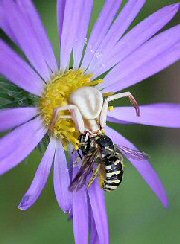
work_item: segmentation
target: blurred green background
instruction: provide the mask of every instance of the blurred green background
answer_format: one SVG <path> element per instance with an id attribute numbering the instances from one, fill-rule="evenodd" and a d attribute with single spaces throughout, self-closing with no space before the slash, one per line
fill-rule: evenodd
<path id="1" fill-rule="evenodd" d="M 180 130 L 131 125 L 115 127 L 119 131 L 150 155 L 152 163 L 158 172 L 166 187 L 170 198 L 170 208 L 165 210 L 160 202 L 135 169 L 130 163 L 126 161 L 126 165 L 124 181 L 118 191 L 107 194 L 107 207 L 108 207 L 112 244 L 140 244 L 144 243 L 149 244 L 180 244 L 180 191 L 179 187 L 180 181 L 180 151 L 179 146 Z M 72 224 L 59 208 L 54 195 L 52 177 L 51 177 L 45 190 L 41 198 L 33 208 L 26 212 L 23 212 L 17 209 L 18 204 L 31 183 L 35 172 L 40 161 L 41 156 L 39 152 L 34 152 L 30 158 L 13 170 L 0 178 L 0 244 L 40 244 L 59 243 L 63 244 L 74 243 Z M 159 74 L 130 89 L 133 94 L 137 97 L 140 104 L 146 104 L 156 102 L 171 102 L 180 103 L 180 65 L 177 63 Z M 57 56 L 59 53 L 58 33 L 56 22 L 56 0 L 36 0 L 35 3 L 48 30 L 49 35 L 54 45 Z M 177 2 L 168 0 L 147 0 L 147 4 L 139 16 L 135 23 L 137 23 L 161 7 Z M 100 0 L 95 0 L 95 6 L 91 28 L 97 18 L 104 1 Z M 180 18 L 178 16 L 166 27 L 169 27 L 179 23 Z M 7 37 L 1 32 L 0 34 L 5 38 Z"/>

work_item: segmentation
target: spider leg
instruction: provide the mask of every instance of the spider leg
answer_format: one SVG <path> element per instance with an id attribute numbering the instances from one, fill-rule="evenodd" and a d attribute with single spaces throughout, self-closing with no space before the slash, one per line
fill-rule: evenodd
<path id="1" fill-rule="evenodd" d="M 118 93 L 108 97 L 109 98 L 106 98 L 103 104 L 103 105 L 100 116 L 99 120 L 100 124 L 100 125 L 102 129 L 105 128 L 106 124 L 108 109 L 108 103 L 111 101 L 124 97 L 128 97 L 130 100 L 132 102 L 137 114 L 137 116 L 140 116 L 140 110 L 138 104 L 136 100 L 132 95 L 130 92 L 125 92 L 123 93 Z"/>
<path id="2" fill-rule="evenodd" d="M 68 105 L 66 106 L 65 106 L 55 109 L 52 120 L 50 126 L 50 131 L 52 131 L 54 126 L 56 123 L 59 117 L 60 118 L 66 119 L 69 118 L 73 119 L 75 123 L 77 128 L 80 132 L 80 133 L 84 133 L 85 131 L 85 127 L 83 119 L 79 109 L 76 105 Z M 60 115 L 61 110 L 62 111 L 67 111 L 65 110 L 69 110 L 71 111 L 71 115 Z"/>

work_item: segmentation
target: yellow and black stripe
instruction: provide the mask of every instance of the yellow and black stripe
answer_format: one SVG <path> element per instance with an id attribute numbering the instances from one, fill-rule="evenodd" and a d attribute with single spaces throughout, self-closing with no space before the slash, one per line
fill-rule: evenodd
<path id="1" fill-rule="evenodd" d="M 106 191 L 111 191 L 116 190 L 118 186 L 119 186 L 122 181 L 123 171 L 123 166 L 122 162 L 119 157 L 118 158 L 115 154 L 114 156 L 109 156 L 111 157 L 106 158 L 105 163 L 105 176 L 106 176 L 105 180 L 103 184 L 103 189 Z"/>

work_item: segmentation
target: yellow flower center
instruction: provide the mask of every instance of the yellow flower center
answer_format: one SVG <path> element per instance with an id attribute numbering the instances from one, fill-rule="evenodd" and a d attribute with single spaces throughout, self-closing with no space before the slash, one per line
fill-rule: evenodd
<path id="1" fill-rule="evenodd" d="M 102 82 L 101 80 L 92 81 L 93 74 L 88 74 L 90 75 L 85 74 L 83 70 L 70 70 L 65 73 L 55 76 L 50 83 L 48 83 L 41 98 L 40 103 L 40 108 L 42 116 L 44 120 L 45 126 L 49 129 L 51 127 L 55 109 L 68 105 L 70 101 L 71 94 L 80 88 L 90 86 L 94 86 Z M 56 138 L 61 140 L 63 144 L 65 149 L 68 149 L 69 143 L 73 143 L 76 148 L 78 148 L 79 143 L 78 139 L 80 134 L 77 129 L 73 120 L 69 118 L 62 118 L 58 117 L 55 122 L 55 123 L 51 129 L 51 134 Z M 66 115 L 70 115 L 70 111 L 66 110 L 67 111 L 61 111 L 60 114 L 62 116 Z"/>

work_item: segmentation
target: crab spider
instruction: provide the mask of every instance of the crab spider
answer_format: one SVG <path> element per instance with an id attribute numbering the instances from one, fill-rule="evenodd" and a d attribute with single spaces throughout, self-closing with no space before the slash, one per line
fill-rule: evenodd
<path id="1" fill-rule="evenodd" d="M 105 129 L 108 110 L 108 102 L 124 97 L 128 97 L 133 104 L 136 110 L 137 116 L 140 116 L 140 112 L 139 107 L 137 102 L 130 92 L 118 93 L 108 97 L 103 101 L 103 94 L 97 89 L 93 87 L 84 87 L 77 90 L 71 94 L 70 100 L 70 104 L 59 108 L 55 109 L 52 121 L 50 128 L 53 128 L 58 118 L 66 119 L 68 118 L 73 119 L 75 123 L 77 128 L 81 133 L 85 133 L 87 131 L 92 132 L 92 133 L 100 130 Z M 71 115 L 60 115 L 60 111 L 65 111 L 68 110 L 71 112 Z"/>

